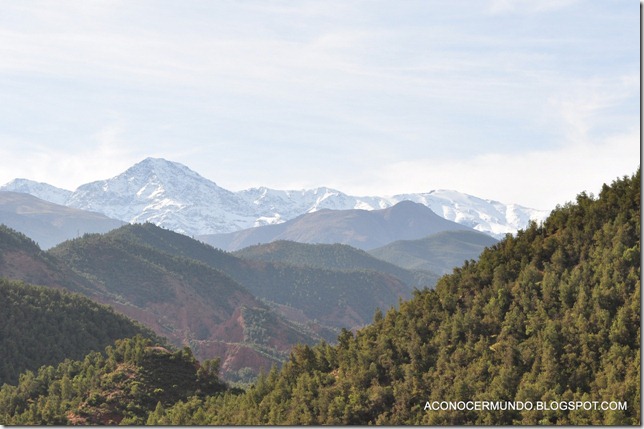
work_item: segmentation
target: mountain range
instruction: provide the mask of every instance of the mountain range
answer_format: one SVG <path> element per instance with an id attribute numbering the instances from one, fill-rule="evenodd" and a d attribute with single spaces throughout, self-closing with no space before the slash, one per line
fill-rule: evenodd
<path id="1" fill-rule="evenodd" d="M 0 225 L 0 277 L 81 293 L 141 323 L 179 346 L 189 345 L 201 359 L 222 356 L 222 368 L 227 377 L 234 379 L 240 374 L 254 374 L 284 360 L 295 343 L 313 343 L 321 339 L 333 341 L 341 328 L 357 328 L 369 322 L 377 308 L 386 309 L 411 296 L 413 289 L 434 285 L 438 276 L 430 272 L 407 270 L 377 259 L 358 249 L 341 245 L 316 245 L 282 242 L 281 250 L 271 247 L 262 250 L 262 257 L 228 253 L 178 233 L 147 223 L 126 225 L 103 234 L 88 234 L 64 242 L 45 252 L 25 235 Z M 298 262 L 289 257 L 297 252 Z"/>
<path id="2" fill-rule="evenodd" d="M 489 235 L 513 232 L 530 218 L 541 216 L 539 211 L 483 200 L 449 190 L 394 197 L 354 197 L 326 188 L 298 191 L 276 191 L 264 187 L 231 193 L 181 164 L 149 157 L 114 178 L 82 185 L 74 192 L 19 178 L 0 188 L 0 222 L 24 234 L 0 227 L 0 276 L 81 293 L 134 319 L 178 345 L 190 345 L 198 357 L 222 356 L 222 368 L 227 377 L 241 379 L 283 361 L 295 343 L 311 344 L 322 339 L 332 342 L 341 328 L 357 329 L 370 321 L 377 308 L 385 310 L 412 296 L 414 290 L 434 286 L 440 274 L 446 273 L 497 241 Z M 414 260 L 414 266 L 404 266 L 403 262 Z M 364 250 L 379 252 L 377 258 Z"/>
<path id="3" fill-rule="evenodd" d="M 61 189 L 48 184 L 24 179 L 16 179 L 0 187 L 0 191 L 27 193 L 49 202 L 77 209 L 97 212 L 114 219 L 129 223 L 149 222 L 177 232 L 192 236 L 228 233 L 259 226 L 279 224 L 303 215 L 324 209 L 347 210 L 359 209 L 368 211 L 389 208 L 402 201 L 412 201 L 426 206 L 439 216 L 498 238 L 524 228 L 530 220 L 542 221 L 549 212 L 484 199 L 454 191 L 436 190 L 425 193 L 395 195 L 387 197 L 371 196 L 363 197 L 351 196 L 336 190 L 324 187 L 306 190 L 276 190 L 262 187 L 233 192 L 225 189 L 181 164 L 157 158 L 146 158 L 115 177 L 85 184 L 72 191 Z"/>
<path id="4" fill-rule="evenodd" d="M 343 244 L 307 244 L 281 240 L 231 253 L 217 249 L 205 243 L 149 223 L 125 225 L 103 234 L 85 234 L 44 251 L 30 238 L 0 224 L 0 277 L 76 292 L 102 303 L 139 322 L 178 346 L 189 345 L 200 359 L 221 356 L 223 373 L 230 379 L 244 378 L 283 361 L 295 343 L 311 344 L 322 339 L 333 342 L 341 328 L 356 329 L 370 322 L 377 308 L 385 310 L 412 296 L 414 290 L 434 286 L 440 275 L 425 269 L 407 269 L 378 258 L 362 250 Z M 462 240 L 449 243 L 449 253 L 454 260 L 431 262 L 438 272 L 446 272 L 469 258 L 473 247 L 480 253 L 485 246 L 497 242 L 494 238 L 462 227 Z M 452 223 L 435 215 L 424 206 L 409 202 L 386 209 L 366 213 L 381 216 L 386 213 L 390 221 L 409 209 L 425 211 L 443 223 Z M 443 254 L 439 247 L 425 246 L 428 254 Z M 488 242 L 477 242 L 479 236 L 487 237 Z M 414 256 L 415 262 L 423 256 Z"/>

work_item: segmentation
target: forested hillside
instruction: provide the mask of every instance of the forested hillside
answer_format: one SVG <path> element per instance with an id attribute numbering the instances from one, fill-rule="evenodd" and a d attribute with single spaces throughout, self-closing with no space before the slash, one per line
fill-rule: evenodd
<path id="1" fill-rule="evenodd" d="M 344 330 L 336 347 L 323 344 L 297 347 L 281 371 L 273 371 L 240 397 L 232 394 L 180 403 L 154 418 L 156 423 L 205 424 L 310 424 L 467 424 L 640 424 L 640 171 L 632 177 L 620 179 L 602 189 L 598 199 L 583 193 L 573 202 L 557 208 L 542 226 L 533 224 L 515 237 L 508 237 L 483 253 L 477 263 L 468 263 L 440 280 L 435 290 L 425 290 L 385 315 L 377 314 L 373 324 L 354 335 Z M 626 402 L 626 410 L 571 410 L 489 411 L 425 410 L 428 401 L 517 401 L 529 402 L 608 401 Z"/>
<path id="2" fill-rule="evenodd" d="M 0 386 L 4 383 L 16 384 L 19 374 L 28 370 L 36 370 L 43 365 L 54 365 L 66 359 L 82 359 L 88 352 L 102 350 L 117 339 L 127 338 L 139 334 L 161 341 L 152 331 L 115 312 L 109 307 L 98 304 L 82 296 L 46 287 L 37 287 L 0 278 Z"/>
<path id="3" fill-rule="evenodd" d="M 224 391 L 228 387 L 217 378 L 218 360 L 197 363 L 188 347 L 177 351 L 168 349 L 138 335 L 132 339 L 118 340 L 115 345 L 106 347 L 104 353 L 94 352 L 89 354 L 81 361 L 68 360 L 56 366 L 43 366 L 36 374 L 30 371 L 20 376 L 19 386 L 4 385 L 0 390 L 0 424 L 16 425 L 69 424 L 86 425 L 105 424 L 109 425 L 122 424 L 142 425 L 146 423 L 150 415 L 189 397 L 198 398 Z"/>
<path id="4" fill-rule="evenodd" d="M 352 271 L 293 265 L 255 260 L 245 260 L 180 234 L 147 223 L 142 225 L 128 225 L 104 235 L 103 240 L 118 242 L 121 247 L 148 247 L 172 256 L 200 262 L 227 275 L 257 297 L 272 303 L 282 316 L 290 318 L 297 314 L 297 319 L 302 322 L 317 320 L 321 324 L 334 329 L 333 339 L 341 327 L 353 328 L 363 326 L 370 322 L 376 308 L 386 309 L 397 304 L 400 297 L 409 298 L 413 287 L 391 273 L 361 269 Z M 51 250 L 56 255 L 60 255 L 59 249 L 69 248 L 72 242 Z"/>
<path id="5" fill-rule="evenodd" d="M 294 324 L 280 317 L 243 287 L 225 274 L 198 261 L 162 251 L 155 247 L 126 238 L 129 231 L 136 231 L 145 227 L 138 225 L 131 225 L 107 234 L 92 234 L 63 243 L 50 250 L 49 254 L 64 262 L 77 274 L 90 281 L 94 287 L 93 294 L 127 316 L 139 321 L 170 340 L 177 346 L 189 344 L 200 359 L 221 357 L 224 371 L 233 378 L 240 369 L 254 374 L 284 360 L 293 346 L 298 343 L 312 344 L 320 338 L 303 326 Z M 147 225 L 163 233 L 159 227 Z M 167 231 L 172 236 L 180 235 Z"/>
<path id="6" fill-rule="evenodd" d="M 298 345 L 280 370 L 274 368 L 247 391 L 227 390 L 214 376 L 216 363 L 197 364 L 187 349 L 170 354 L 140 339 L 118 343 L 116 348 L 108 349 L 106 358 L 94 353 L 81 362 L 71 362 L 22 376 L 17 387 L 5 386 L 0 392 L 0 424 L 76 423 L 221 424 L 451 424 L 640 424 L 640 254 L 640 171 L 631 177 L 624 177 L 603 188 L 598 198 L 581 193 L 574 202 L 556 208 L 543 225 L 533 225 L 485 250 L 477 262 L 468 262 L 449 275 L 442 277 L 435 289 L 416 291 L 412 299 L 385 313 L 376 312 L 373 324 L 354 333 L 343 329 L 336 344 Z M 440 403 L 468 403 L 472 402 L 547 404 L 546 409 L 486 410 L 440 408 Z M 620 403 L 619 409 L 593 408 L 593 404 Z M 591 409 L 568 407 L 577 403 L 591 405 Z"/>

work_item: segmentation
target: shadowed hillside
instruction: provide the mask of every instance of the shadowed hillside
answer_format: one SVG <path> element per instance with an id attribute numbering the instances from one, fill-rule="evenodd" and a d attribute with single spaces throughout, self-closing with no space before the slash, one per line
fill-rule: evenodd
<path id="1" fill-rule="evenodd" d="M 397 241 L 376 249 L 370 250 L 369 254 L 380 259 L 410 270 L 427 270 L 442 274 L 450 273 L 454 267 L 460 266 L 466 261 L 478 258 L 483 249 L 492 245 L 499 241 L 486 234 L 474 231 L 443 231 L 418 240 L 405 240 Z"/>

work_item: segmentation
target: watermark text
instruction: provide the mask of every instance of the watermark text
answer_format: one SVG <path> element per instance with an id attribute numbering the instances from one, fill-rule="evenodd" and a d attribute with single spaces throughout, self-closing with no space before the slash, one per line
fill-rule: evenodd
<path id="1" fill-rule="evenodd" d="M 573 411 L 577 410 L 592 411 L 596 410 L 605 411 L 627 411 L 627 401 L 518 401 L 490 401 L 478 400 L 476 401 L 426 401 L 424 408 L 425 411 L 530 411 L 534 410 L 539 411 Z"/>

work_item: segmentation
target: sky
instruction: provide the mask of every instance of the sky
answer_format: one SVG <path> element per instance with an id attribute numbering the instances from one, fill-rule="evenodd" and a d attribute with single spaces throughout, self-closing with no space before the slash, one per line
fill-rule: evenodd
<path id="1" fill-rule="evenodd" d="M 0 1 L 0 185 L 16 178 L 27 178 L 71 190 L 87 182 L 111 178 L 147 157 L 159 157 L 184 164 L 232 192 L 261 185 L 276 189 L 304 189 L 327 186 L 355 196 L 384 195 L 450 189 L 493 200 L 546 210 L 573 200 L 582 190 L 596 195 L 603 184 L 634 173 L 640 164 L 640 5 L 634 1 L 520 0 L 314 0 L 181 0 L 100 0 Z"/>

